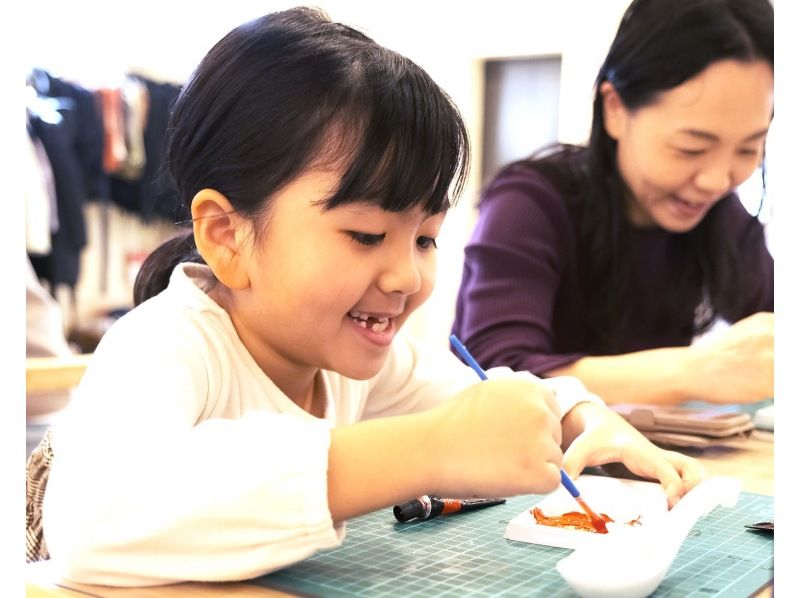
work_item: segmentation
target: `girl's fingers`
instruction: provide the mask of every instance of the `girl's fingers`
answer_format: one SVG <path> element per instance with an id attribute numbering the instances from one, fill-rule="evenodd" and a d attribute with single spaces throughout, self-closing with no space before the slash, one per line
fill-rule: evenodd
<path id="1" fill-rule="evenodd" d="M 680 453 L 672 451 L 665 451 L 667 458 L 679 473 L 683 482 L 684 494 L 700 483 L 707 475 L 704 467 L 700 462 L 695 459 L 690 458 Z"/>
<path id="2" fill-rule="evenodd" d="M 684 493 L 683 482 L 674 465 L 667 458 L 659 458 L 654 461 L 655 469 L 655 477 L 659 480 L 667 495 L 669 508 L 673 507 Z"/>
<path id="3" fill-rule="evenodd" d="M 584 442 L 582 436 L 578 436 L 571 444 L 563 454 L 562 467 L 569 477 L 573 479 L 577 478 L 586 466 L 587 466 L 591 451 L 591 446 L 589 442 Z"/>

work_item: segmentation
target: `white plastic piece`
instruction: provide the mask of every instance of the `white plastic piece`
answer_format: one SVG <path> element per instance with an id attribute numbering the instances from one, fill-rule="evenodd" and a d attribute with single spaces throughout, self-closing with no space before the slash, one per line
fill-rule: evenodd
<path id="1" fill-rule="evenodd" d="M 717 506 L 732 507 L 737 503 L 741 489 L 741 481 L 735 478 L 720 476 L 706 479 L 688 493 L 661 519 L 642 529 L 620 529 L 609 535 L 603 544 L 588 544 L 579 548 L 557 563 L 557 570 L 573 590 L 583 598 L 643 598 L 651 594 L 659 586 L 674 560 L 682 543 L 699 518 L 705 516 Z"/>

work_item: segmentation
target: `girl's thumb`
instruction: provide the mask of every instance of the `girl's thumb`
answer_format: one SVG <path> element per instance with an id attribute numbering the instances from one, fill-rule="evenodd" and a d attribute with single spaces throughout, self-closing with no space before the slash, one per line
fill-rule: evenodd
<path id="1" fill-rule="evenodd" d="M 590 452 L 588 443 L 582 441 L 582 437 L 577 437 L 563 454 L 562 467 L 571 479 L 576 479 L 581 473 L 586 466 Z"/>

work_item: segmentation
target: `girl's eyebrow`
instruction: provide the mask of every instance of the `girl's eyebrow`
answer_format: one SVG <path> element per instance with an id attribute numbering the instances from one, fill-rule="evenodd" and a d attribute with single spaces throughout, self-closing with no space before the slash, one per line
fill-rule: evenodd
<path id="1" fill-rule="evenodd" d="M 719 142 L 720 138 L 714 134 L 706 131 L 695 129 L 687 128 L 685 129 L 680 129 L 678 132 L 708 141 Z M 768 132 L 767 127 L 750 135 L 744 139 L 745 142 L 749 142 L 758 140 L 766 136 Z"/>
<path id="2" fill-rule="evenodd" d="M 355 215 L 365 215 L 371 212 L 378 211 L 382 211 L 380 207 L 365 201 L 354 201 L 340 206 L 341 209 L 352 213 Z"/>

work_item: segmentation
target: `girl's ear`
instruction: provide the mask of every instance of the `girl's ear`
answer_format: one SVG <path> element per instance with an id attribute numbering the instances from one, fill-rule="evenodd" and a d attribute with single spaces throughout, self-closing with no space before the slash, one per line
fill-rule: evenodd
<path id="1" fill-rule="evenodd" d="M 191 211 L 194 235 L 198 251 L 212 270 L 216 278 L 228 288 L 240 290 L 249 287 L 249 277 L 247 271 L 249 248 L 245 242 L 248 222 L 239 216 L 225 196 L 212 189 L 203 189 L 194 196 L 191 205 Z"/>
<path id="2" fill-rule="evenodd" d="M 617 140 L 621 137 L 627 125 L 628 111 L 621 99 L 617 91 L 609 81 L 603 81 L 600 86 L 599 90 L 602 98 L 603 107 L 604 127 L 607 133 L 612 139 Z"/>

